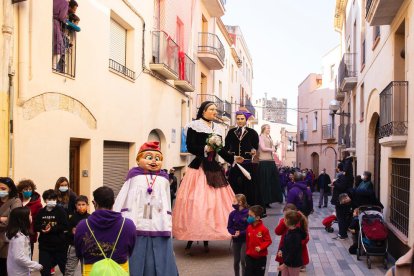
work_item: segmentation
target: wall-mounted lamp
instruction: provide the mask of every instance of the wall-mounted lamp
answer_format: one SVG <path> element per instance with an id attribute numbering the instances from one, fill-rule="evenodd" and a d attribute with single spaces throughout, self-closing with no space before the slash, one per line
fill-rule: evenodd
<path id="1" fill-rule="evenodd" d="M 349 117 L 351 116 L 350 113 L 346 113 L 343 111 L 339 113 L 336 112 L 340 109 L 340 102 L 336 100 L 332 100 L 329 104 L 330 115 L 336 115 Z"/>

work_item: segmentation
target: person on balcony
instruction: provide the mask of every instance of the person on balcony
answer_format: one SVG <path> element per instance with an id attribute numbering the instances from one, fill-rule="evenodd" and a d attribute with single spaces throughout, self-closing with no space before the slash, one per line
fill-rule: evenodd
<path id="1" fill-rule="evenodd" d="M 244 158 L 240 156 L 235 156 L 229 153 L 221 147 L 222 143 L 222 135 L 219 127 L 214 121 L 217 114 L 217 108 L 213 101 L 205 101 L 201 105 L 198 111 L 196 119 L 188 124 L 186 127 L 187 138 L 186 143 L 188 151 L 196 157 L 190 164 L 181 184 L 178 189 L 172 217 L 173 223 L 173 236 L 179 240 L 187 240 L 186 254 L 190 254 L 190 249 L 192 245 L 193 241 L 204 241 L 204 248 L 205 252 L 209 252 L 208 243 L 209 240 L 230 240 L 231 236 L 227 230 L 227 220 L 232 208 L 234 193 L 226 179 L 221 166 L 216 159 L 218 154 L 227 162 L 231 164 L 235 161 L 243 164 Z"/>
<path id="2" fill-rule="evenodd" d="M 225 150 L 231 154 L 244 157 L 244 162 L 240 165 L 249 172 L 251 176 L 250 180 L 245 176 L 238 166 L 231 167 L 229 171 L 229 177 L 228 179 L 235 194 L 245 194 L 248 204 L 252 206 L 260 203 L 257 200 L 257 195 L 259 192 L 256 185 L 256 178 L 253 172 L 252 158 L 257 153 L 259 142 L 259 137 L 257 133 L 254 129 L 247 127 L 247 121 L 252 115 L 251 113 L 242 111 L 236 111 L 236 119 L 237 127 L 230 129 L 225 139 Z"/>
<path id="3" fill-rule="evenodd" d="M 63 71 L 63 68 L 59 65 L 59 61 L 60 61 L 65 52 L 64 37 L 62 27 L 65 25 L 68 14 L 68 10 L 69 6 L 67 0 L 53 0 L 53 69 L 59 71 Z"/>

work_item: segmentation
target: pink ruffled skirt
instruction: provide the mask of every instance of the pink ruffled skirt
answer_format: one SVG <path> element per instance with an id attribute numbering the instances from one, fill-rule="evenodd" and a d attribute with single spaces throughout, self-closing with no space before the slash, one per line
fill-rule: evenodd
<path id="1" fill-rule="evenodd" d="M 172 228 L 174 237 L 179 240 L 203 241 L 216 240 L 229 240 L 231 237 L 227 230 L 228 217 L 232 209 L 232 202 L 234 197 L 234 193 L 229 184 L 225 187 L 215 188 L 209 186 L 203 169 L 201 167 L 197 169 L 188 168 L 186 173 L 178 190 L 172 216 L 173 227 Z"/>

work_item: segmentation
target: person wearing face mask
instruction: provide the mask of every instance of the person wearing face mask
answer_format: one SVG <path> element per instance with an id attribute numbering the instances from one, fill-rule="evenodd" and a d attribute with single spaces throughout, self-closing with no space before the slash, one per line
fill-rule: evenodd
<path id="1" fill-rule="evenodd" d="M 323 207 L 326 208 L 328 203 L 328 197 L 331 193 L 331 189 L 329 185 L 331 184 L 331 179 L 329 175 L 327 173 L 326 175 L 326 170 L 324 167 L 320 174 L 317 181 L 318 181 L 318 186 L 320 190 L 319 204 L 318 207 L 321 208 L 323 203 Z"/>
<path id="2" fill-rule="evenodd" d="M 51 268 L 58 265 L 61 272 L 64 274 L 67 257 L 67 241 L 64 233 L 68 227 L 68 223 L 66 213 L 62 207 L 57 205 L 57 194 L 52 188 L 44 192 L 42 196 L 46 206 L 40 210 L 36 218 L 34 226 L 34 230 L 40 233 L 38 241 L 39 243 L 39 263 L 44 267 L 40 274 L 43 276 L 47 276 L 51 275 Z"/>
<path id="3" fill-rule="evenodd" d="M 22 206 L 21 200 L 18 198 L 17 189 L 12 179 L 8 177 L 0 177 L 0 276 L 3 271 L 7 276 L 7 267 L 8 243 L 5 236 L 6 230 L 8 223 L 8 218 L 11 211 L 16 208 Z"/>
<path id="4" fill-rule="evenodd" d="M 77 196 L 69 187 L 69 182 L 67 178 L 65 177 L 60 177 L 56 182 L 55 189 L 56 194 L 57 192 L 57 204 L 64 208 L 67 214 L 68 218 L 70 218 L 75 211 L 76 210 L 75 203 Z"/>
<path id="5" fill-rule="evenodd" d="M 77 267 L 80 259 L 76 256 L 76 252 L 74 244 L 74 236 L 77 226 L 80 221 L 89 217 L 90 215 L 87 209 L 89 205 L 88 203 L 88 199 L 85 195 L 81 195 L 77 197 L 75 202 L 76 206 L 76 210 L 69 220 L 68 223 L 68 230 L 66 233 L 68 245 L 67 256 L 67 260 L 65 270 L 65 276 L 74 276 Z"/>
<path id="6" fill-rule="evenodd" d="M 33 231 L 34 227 L 34 222 L 39 212 L 42 208 L 41 198 L 39 194 L 34 190 L 36 190 L 36 186 L 32 180 L 28 179 L 24 179 L 19 182 L 17 186 L 17 190 L 20 198 L 24 206 L 28 207 L 30 210 L 31 218 L 32 218 L 30 226 L 31 230 L 29 236 L 30 237 L 31 255 L 33 255 L 34 244 L 37 242 L 38 235 L 37 232 Z"/>
<path id="7" fill-rule="evenodd" d="M 246 198 L 243 194 L 236 194 L 233 200 L 233 205 L 232 205 L 235 210 L 232 211 L 229 216 L 227 229 L 232 236 L 232 241 L 234 260 L 234 268 L 235 276 L 240 276 L 240 266 L 241 264 L 242 271 L 241 275 L 245 275 L 245 270 L 246 264 L 245 260 L 246 254 L 246 230 L 248 225 L 247 220 L 249 210 Z"/>
<path id="8" fill-rule="evenodd" d="M 262 215 L 264 211 L 263 207 L 259 205 L 256 205 L 249 208 L 247 221 L 249 225 L 248 225 L 246 233 L 246 276 L 264 276 L 265 274 L 266 265 L 268 252 L 267 248 L 271 245 L 272 242 L 268 228 L 264 224 L 261 219 Z"/>

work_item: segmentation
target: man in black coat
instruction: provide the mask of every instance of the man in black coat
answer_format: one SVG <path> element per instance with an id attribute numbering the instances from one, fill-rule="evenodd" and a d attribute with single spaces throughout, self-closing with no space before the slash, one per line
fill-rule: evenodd
<path id="1" fill-rule="evenodd" d="M 350 202 L 345 204 L 341 203 L 339 198 L 341 194 L 347 194 L 349 190 L 348 188 L 346 176 L 344 170 L 343 163 L 339 163 L 337 167 L 338 171 L 337 178 L 333 182 L 333 192 L 331 200 L 331 205 L 335 205 L 335 209 L 338 223 L 339 233 L 336 238 L 340 239 L 344 239 L 348 238 L 347 231 L 350 221 L 349 220 L 349 214 L 351 211 L 351 206 Z"/>
<path id="2" fill-rule="evenodd" d="M 320 189 L 320 194 L 319 203 L 318 207 L 320 208 L 322 207 L 322 203 L 324 203 L 323 207 L 327 207 L 328 201 L 328 197 L 330 194 L 331 189 L 329 185 L 331 184 L 331 179 L 329 175 L 327 173 L 326 175 L 326 170 L 324 167 L 318 178 L 318 186 Z"/>
<path id="3" fill-rule="evenodd" d="M 252 158 L 256 153 L 259 143 L 259 136 L 255 130 L 246 126 L 248 118 L 253 114 L 239 110 L 236 114 L 236 119 L 237 127 L 230 129 L 225 139 L 225 150 L 231 154 L 243 157 L 245 161 L 240 165 L 249 172 L 251 176 L 251 180 L 247 179 L 238 166 L 230 167 L 229 176 L 228 180 L 235 194 L 243 193 L 246 197 L 249 205 L 253 205 L 258 204 L 258 188 L 255 184 L 256 176 L 255 176 L 252 162 Z"/>

